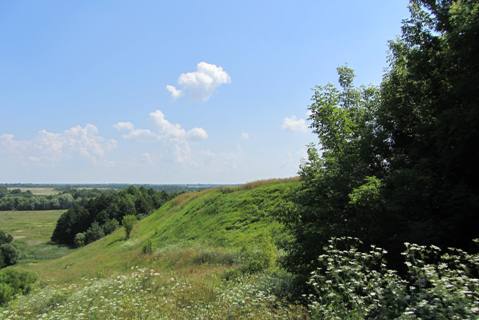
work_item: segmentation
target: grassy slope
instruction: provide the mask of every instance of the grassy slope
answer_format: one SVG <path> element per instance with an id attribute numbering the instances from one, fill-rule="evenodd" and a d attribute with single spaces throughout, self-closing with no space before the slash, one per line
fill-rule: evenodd
<path id="1" fill-rule="evenodd" d="M 280 280 L 271 273 L 240 274 L 229 280 L 225 280 L 225 273 L 236 268 L 235 253 L 243 247 L 255 246 L 259 241 L 285 238 L 282 227 L 268 215 L 283 201 L 283 196 L 297 185 L 297 181 L 275 181 L 250 184 L 238 188 L 210 190 L 184 194 L 174 199 L 135 226 L 131 239 L 125 242 L 122 230 L 58 259 L 21 265 L 15 267 L 37 272 L 42 280 L 33 292 L 25 296 L 20 296 L 3 309 L 0 305 L 0 319 L 73 319 L 77 320 L 106 319 L 206 319 L 210 320 L 231 319 L 308 319 L 307 314 L 302 306 L 288 303 L 274 295 L 271 290 Z M 150 255 L 142 254 L 142 247 L 149 240 L 153 241 L 154 253 Z"/>
<path id="2" fill-rule="evenodd" d="M 41 211 L 0 211 L 0 229 L 14 235 L 14 243 L 22 252 L 22 262 L 34 259 L 47 259 L 56 258 L 66 254 L 71 250 L 65 247 L 54 245 L 49 243 L 51 235 L 55 227 L 57 220 L 64 210 L 45 210 Z"/>
<path id="3" fill-rule="evenodd" d="M 26 264 L 17 267 L 38 273 L 43 281 L 58 283 L 77 280 L 84 276 L 109 276 L 126 271 L 133 266 L 142 266 L 161 265 L 165 268 L 178 268 L 178 265 L 187 260 L 201 248 L 222 248 L 219 250 L 238 250 L 243 246 L 252 246 L 260 238 L 274 238 L 281 237 L 281 226 L 268 216 L 281 202 L 284 195 L 297 185 L 296 181 L 281 181 L 251 184 L 236 188 L 208 190 L 183 194 L 171 201 L 136 225 L 130 240 L 125 241 L 123 230 L 118 230 L 111 235 L 58 259 Z M 152 240 L 155 254 L 149 257 L 142 254 L 142 248 L 147 240 Z"/>

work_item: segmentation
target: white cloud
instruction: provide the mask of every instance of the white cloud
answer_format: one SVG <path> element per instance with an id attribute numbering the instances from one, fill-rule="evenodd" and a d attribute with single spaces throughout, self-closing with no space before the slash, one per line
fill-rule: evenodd
<path id="1" fill-rule="evenodd" d="M 168 138 L 177 139 L 185 139 L 187 135 L 187 131 L 180 126 L 182 125 L 172 123 L 166 119 L 164 113 L 159 110 L 157 110 L 149 114 L 153 120 L 159 130 L 160 135 Z"/>
<path id="2" fill-rule="evenodd" d="M 126 139 L 148 139 L 155 138 L 155 135 L 151 130 L 147 129 L 136 129 L 132 122 L 119 122 L 118 123 L 114 125 L 114 128 L 123 133 L 122 137 Z"/>
<path id="3" fill-rule="evenodd" d="M 119 122 L 113 126 L 118 130 L 130 130 L 134 129 L 134 125 L 130 122 Z"/>
<path id="4" fill-rule="evenodd" d="M 29 140 L 17 140 L 13 134 L 6 134 L 0 135 L 0 145 L 2 150 L 8 154 L 18 158 L 22 161 L 39 162 L 60 160 L 66 157 L 79 155 L 94 162 L 105 157 L 107 152 L 116 147 L 116 141 L 111 139 L 107 139 L 99 135 L 97 127 L 91 124 L 83 126 L 78 125 L 68 129 L 63 132 L 59 133 L 50 132 L 46 130 L 39 131 L 35 137 Z"/>
<path id="5" fill-rule="evenodd" d="M 188 137 L 195 140 L 204 140 L 208 138 L 208 135 L 206 131 L 202 128 L 194 128 L 188 131 Z"/>
<path id="6" fill-rule="evenodd" d="M 192 97 L 192 98 L 204 101 L 208 100 L 217 88 L 222 85 L 231 83 L 231 78 L 227 72 L 220 66 L 219 66 L 205 62 L 201 62 L 197 64 L 197 70 L 192 72 L 182 73 L 178 79 L 178 88 L 172 85 L 167 85 L 166 88 L 173 98 L 177 98 L 185 94 Z"/>
<path id="7" fill-rule="evenodd" d="M 288 117 L 284 118 L 282 126 L 283 129 L 293 132 L 307 132 L 308 127 L 307 126 L 305 119 L 299 118 L 297 118 L 294 116 L 290 117 Z"/>
<path id="8" fill-rule="evenodd" d="M 133 123 L 129 122 L 119 122 L 113 126 L 119 131 L 122 132 L 122 137 L 126 139 L 138 139 L 147 138 L 165 142 L 169 144 L 174 150 L 177 162 L 186 162 L 190 159 L 191 155 L 190 141 L 204 140 L 208 138 L 208 134 L 205 129 L 197 127 L 187 130 L 183 128 L 180 124 L 170 122 L 162 111 L 158 110 L 150 113 L 150 117 L 154 123 L 155 127 L 151 129 L 140 129 L 135 127 Z"/>
<path id="9" fill-rule="evenodd" d="M 175 86 L 171 85 L 166 85 L 166 90 L 170 93 L 173 98 L 178 98 L 182 95 L 182 91 L 176 88 Z"/>
<path id="10" fill-rule="evenodd" d="M 249 133 L 246 132 L 242 132 L 240 136 L 242 140 L 249 140 L 250 136 Z"/>

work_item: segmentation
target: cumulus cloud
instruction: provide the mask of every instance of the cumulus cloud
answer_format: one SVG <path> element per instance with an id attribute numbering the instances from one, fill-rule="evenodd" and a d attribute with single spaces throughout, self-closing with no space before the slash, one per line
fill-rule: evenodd
<path id="1" fill-rule="evenodd" d="M 187 95 L 195 99 L 204 101 L 208 100 L 219 86 L 231 83 L 231 78 L 227 72 L 220 66 L 219 66 L 205 62 L 199 62 L 196 71 L 184 73 L 181 74 L 178 79 L 178 87 L 168 84 L 166 89 L 174 99 L 183 95 Z"/>
<path id="2" fill-rule="evenodd" d="M 60 160 L 70 156 L 79 155 L 94 162 L 106 156 L 107 152 L 116 147 L 116 141 L 111 139 L 107 139 L 99 135 L 97 127 L 91 124 L 83 126 L 78 125 L 68 129 L 63 132 L 57 133 L 44 130 L 39 131 L 34 138 L 27 140 L 23 140 L 17 139 L 13 134 L 6 134 L 0 135 L 0 147 L 3 152 L 19 158 L 23 161 L 29 161 L 36 162 Z"/>
<path id="3" fill-rule="evenodd" d="M 307 126 L 305 119 L 299 118 L 297 118 L 294 116 L 290 117 L 288 117 L 284 118 L 282 126 L 282 128 L 288 131 L 295 132 L 307 132 L 308 127 Z"/>
<path id="4" fill-rule="evenodd" d="M 154 126 L 152 129 L 140 129 L 135 127 L 133 123 L 129 122 L 119 122 L 113 126 L 122 133 L 122 137 L 126 139 L 142 139 L 146 138 L 166 142 L 173 148 L 178 162 L 186 162 L 190 157 L 191 152 L 190 143 L 192 141 L 205 140 L 208 138 L 208 134 L 205 129 L 197 127 L 187 130 L 177 123 L 173 123 L 167 119 L 164 113 L 159 110 L 150 113 L 150 118 L 153 122 Z"/>

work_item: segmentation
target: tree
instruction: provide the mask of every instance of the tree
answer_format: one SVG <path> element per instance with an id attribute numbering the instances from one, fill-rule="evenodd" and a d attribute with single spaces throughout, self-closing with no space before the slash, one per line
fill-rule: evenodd
<path id="1" fill-rule="evenodd" d="M 0 230 L 0 244 L 2 244 L 11 243 L 13 240 L 13 236 L 8 233 L 4 232 L 5 231 Z"/>
<path id="2" fill-rule="evenodd" d="M 74 240 L 76 248 L 77 247 L 81 247 L 85 245 L 86 243 L 86 238 L 85 233 L 77 233 L 75 236 L 75 240 Z"/>
<path id="3" fill-rule="evenodd" d="M 106 234 L 110 234 L 116 230 L 119 226 L 119 224 L 117 220 L 115 219 L 110 219 L 103 225 L 103 229 L 105 233 Z"/>
<path id="4" fill-rule="evenodd" d="M 85 235 L 86 243 L 90 243 L 95 241 L 105 236 L 103 229 L 98 222 L 94 222 L 88 229 L 85 233 Z"/>
<path id="5" fill-rule="evenodd" d="M 8 243 L 4 244 L 0 244 L 0 268 L 16 264 L 19 255 L 18 251 L 12 244 Z"/>
<path id="6" fill-rule="evenodd" d="M 308 151 L 308 160 L 300 166 L 301 185 L 293 200 L 295 204 L 281 215 L 296 240 L 288 248 L 285 266 L 305 280 L 316 264 L 316 257 L 323 252 L 323 247 L 331 237 L 352 236 L 360 238 L 366 243 L 379 245 L 389 252 L 388 259 L 393 267 L 405 271 L 400 254 L 403 242 L 413 242 L 421 245 L 434 244 L 445 247 L 469 248 L 472 238 L 477 236 L 477 214 L 479 210 L 478 149 L 476 145 L 479 138 L 479 41 L 479 3 L 475 1 L 444 1 L 412 0 L 410 4 L 411 17 L 403 22 L 401 38 L 390 43 L 391 52 L 389 68 L 379 88 L 353 86 L 354 72 L 346 67 L 338 67 L 339 87 L 329 84 L 315 88 L 310 109 L 311 126 L 319 139 L 319 149 L 312 144 Z"/>
<path id="7" fill-rule="evenodd" d="M 469 247 L 471 238 L 477 236 L 477 214 L 479 210 L 479 186 L 478 173 L 479 153 L 476 145 L 479 140 L 479 44 L 479 3 L 475 1 L 417 1 L 410 3 L 411 17 L 404 22 L 401 39 L 391 42 L 390 68 L 381 85 L 382 102 L 378 111 L 378 121 L 387 138 L 387 147 L 379 156 L 388 166 L 388 174 L 384 182 L 383 195 L 389 216 L 398 217 L 397 229 L 391 236 L 398 242 L 406 241 L 424 244 L 433 243 L 443 246 Z"/>
<path id="8" fill-rule="evenodd" d="M 127 239 L 129 239 L 135 223 L 137 222 L 137 220 L 136 216 L 132 215 L 125 215 L 122 220 L 122 224 L 125 230 L 126 238 Z"/>
<path id="9" fill-rule="evenodd" d="M 0 268 L 1 268 L 15 264 L 17 261 L 19 254 L 18 250 L 12 245 L 13 238 L 11 235 L 5 232 L 0 230 Z"/>
<path id="10" fill-rule="evenodd" d="M 311 261 L 315 260 L 328 240 L 334 236 L 357 235 L 368 240 L 377 240 L 380 236 L 375 229 L 369 227 L 376 224 L 378 215 L 376 210 L 368 210 L 367 205 L 362 199 L 370 189 L 377 188 L 384 171 L 381 164 L 374 156 L 377 152 L 373 143 L 376 130 L 375 114 L 379 103 L 379 90 L 374 87 L 365 87 L 357 88 L 353 86 L 354 74 L 352 69 L 343 66 L 338 68 L 339 88 L 331 84 L 316 87 L 312 99 L 312 103 L 309 108 L 311 113 L 311 126 L 319 138 L 320 149 L 310 144 L 308 151 L 308 160 L 300 166 L 301 185 L 293 200 L 295 205 L 282 214 L 282 218 L 296 239 L 287 249 L 289 254 L 284 261 L 288 269 L 301 276 L 305 280 L 312 268 Z"/>

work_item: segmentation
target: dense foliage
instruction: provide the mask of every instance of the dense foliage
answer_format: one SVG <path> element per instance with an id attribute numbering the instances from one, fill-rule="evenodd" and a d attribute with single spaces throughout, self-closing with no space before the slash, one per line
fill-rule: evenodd
<path id="1" fill-rule="evenodd" d="M 77 198 L 75 198 L 72 194 L 65 192 L 65 193 L 50 195 L 35 195 L 30 191 L 23 191 L 19 189 L 14 189 L 10 190 L 6 188 L 0 187 L 0 210 L 46 210 L 67 209 L 73 206 Z"/>
<path id="2" fill-rule="evenodd" d="M 12 299 L 18 294 L 27 294 L 32 289 L 32 284 L 36 281 L 36 277 L 32 273 L 23 272 L 12 270 L 8 270 L 4 271 L 0 271 L 0 306 L 6 303 Z"/>
<path id="3" fill-rule="evenodd" d="M 285 266 L 305 281 L 318 264 L 317 257 L 323 253 L 323 247 L 331 237 L 350 236 L 361 238 L 368 244 L 376 244 L 388 250 L 390 265 L 405 273 L 400 254 L 404 242 L 463 248 L 470 247 L 471 239 L 477 236 L 477 214 L 479 210 L 478 150 L 476 144 L 479 139 L 479 95 L 479 3 L 475 1 L 439 1 L 413 0 L 410 5 L 411 17 L 404 21 L 401 38 L 391 42 L 390 66 L 380 87 L 358 87 L 353 86 L 354 72 L 346 67 L 338 67 L 339 87 L 329 84 L 315 88 L 310 109 L 311 126 L 319 139 L 319 150 L 312 144 L 308 150 L 308 160 L 300 168 L 302 184 L 294 199 L 295 205 L 285 210 L 282 217 L 296 240 L 289 246 Z"/>
<path id="4" fill-rule="evenodd" d="M 124 216 L 128 215 L 132 215 L 140 217 L 147 215 L 157 208 L 173 196 L 163 191 L 158 191 L 141 187 L 130 186 L 129 188 L 119 191 L 103 191 L 100 195 L 81 204 L 76 204 L 61 216 L 52 235 L 52 241 L 63 244 L 81 246 L 97 240 L 114 231 L 118 227 Z"/>
<path id="5" fill-rule="evenodd" d="M 312 272 L 309 282 L 314 292 L 308 296 L 312 319 L 453 319 L 477 319 L 479 315 L 479 255 L 456 249 L 450 249 L 445 252 L 434 246 L 422 246 L 407 244 L 404 255 L 408 272 L 401 278 L 395 271 L 387 269 L 384 249 L 373 246 L 366 253 L 361 250 L 362 244 L 357 238 L 348 238 L 333 238 L 324 249 L 324 254 L 319 256 L 317 269 Z"/>
<path id="6" fill-rule="evenodd" d="M 6 266 L 12 265 L 16 263 L 19 255 L 18 250 L 12 245 L 13 238 L 11 235 L 5 232 L 0 230 L 0 268 L 2 268 Z"/>
<path id="7" fill-rule="evenodd" d="M 129 239 L 134 226 L 137 221 L 137 219 L 135 215 L 131 215 L 131 214 L 123 217 L 122 222 L 122 226 L 124 227 L 125 231 L 125 235 L 126 239 Z"/>

